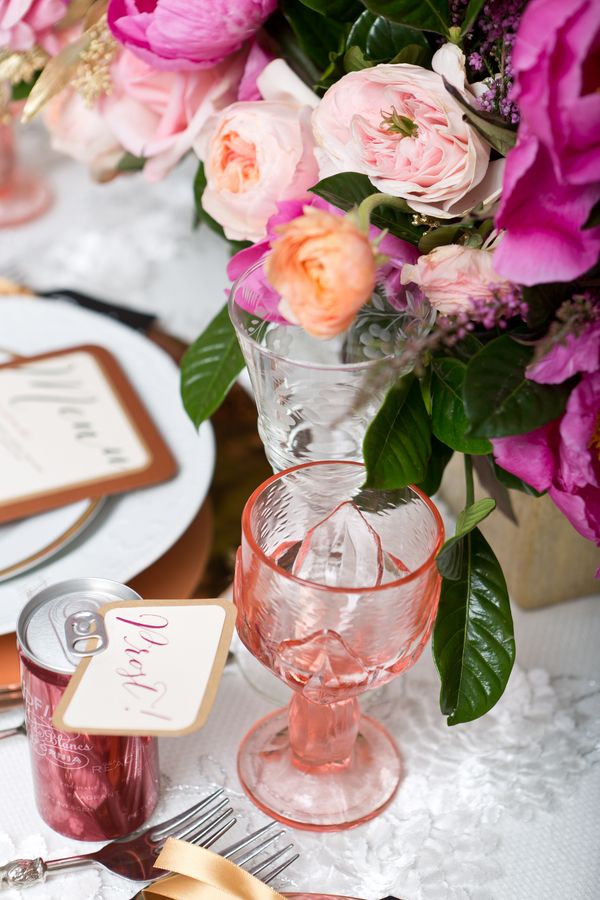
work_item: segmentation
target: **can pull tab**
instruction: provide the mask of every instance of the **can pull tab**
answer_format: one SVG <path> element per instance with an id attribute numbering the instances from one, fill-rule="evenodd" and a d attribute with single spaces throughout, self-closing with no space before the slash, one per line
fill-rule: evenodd
<path id="1" fill-rule="evenodd" d="M 79 657 L 86 657 L 95 655 L 105 649 L 109 645 L 103 617 L 94 611 L 88 610 L 82 610 L 69 615 L 65 621 L 65 632 L 68 652 Z"/>

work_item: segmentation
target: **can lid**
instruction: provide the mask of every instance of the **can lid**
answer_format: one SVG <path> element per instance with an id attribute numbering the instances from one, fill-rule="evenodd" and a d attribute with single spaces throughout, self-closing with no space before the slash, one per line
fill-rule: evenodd
<path id="1" fill-rule="evenodd" d="M 21 613 L 17 625 L 17 639 L 23 654 L 33 662 L 52 671 L 64 674 L 72 674 L 81 660 L 81 654 L 73 653 L 69 646 L 66 627 L 68 618 L 77 613 L 88 612 L 93 613 L 108 603 L 119 601 L 134 601 L 142 599 L 134 590 L 120 583 L 98 578 L 80 578 L 67 580 L 45 588 L 32 597 Z"/>

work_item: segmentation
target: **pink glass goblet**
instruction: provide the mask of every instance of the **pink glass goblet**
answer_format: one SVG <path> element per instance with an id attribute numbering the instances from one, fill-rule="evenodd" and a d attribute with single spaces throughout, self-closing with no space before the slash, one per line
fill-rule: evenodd
<path id="1" fill-rule="evenodd" d="M 238 756 L 238 775 L 247 794 L 262 810 L 290 826 L 318 831 L 332 831 L 356 826 L 379 814 L 393 798 L 402 777 L 402 759 L 392 738 L 380 723 L 361 714 L 357 696 L 392 679 L 416 661 L 429 637 L 436 613 L 441 582 L 434 559 L 443 542 L 443 522 L 433 503 L 415 487 L 391 491 L 362 490 L 366 470 L 359 462 L 314 462 L 287 469 L 264 482 L 247 501 L 242 518 L 242 541 L 237 558 L 234 597 L 238 610 L 237 628 L 241 640 L 256 658 L 294 690 L 289 708 L 273 712 L 257 723 L 244 738 Z"/>
<path id="2" fill-rule="evenodd" d="M 52 193 L 44 180 L 28 169 L 21 167 L 18 163 L 13 129 L 10 123 L 4 123 L 0 118 L 0 228 L 19 225 L 33 220 L 45 213 L 52 204 Z"/>

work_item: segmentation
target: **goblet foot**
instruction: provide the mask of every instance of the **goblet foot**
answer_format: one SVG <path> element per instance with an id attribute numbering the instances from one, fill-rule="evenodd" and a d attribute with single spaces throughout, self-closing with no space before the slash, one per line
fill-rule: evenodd
<path id="1" fill-rule="evenodd" d="M 289 742 L 288 709 L 273 712 L 259 721 L 244 738 L 238 754 L 238 772 L 242 786 L 252 801 L 267 814 L 292 827 L 316 831 L 335 831 L 355 827 L 378 815 L 393 799 L 402 778 L 403 768 L 399 751 L 387 731 L 376 721 L 363 715 L 360 720 L 359 731 L 349 762 L 331 763 L 316 767 L 304 765 L 293 753 Z"/>
<path id="2" fill-rule="evenodd" d="M 18 225 L 31 221 L 45 213 L 52 204 L 52 194 L 45 181 L 27 169 L 16 168 L 10 177 L 9 181 L 0 187 L 0 228 Z"/>

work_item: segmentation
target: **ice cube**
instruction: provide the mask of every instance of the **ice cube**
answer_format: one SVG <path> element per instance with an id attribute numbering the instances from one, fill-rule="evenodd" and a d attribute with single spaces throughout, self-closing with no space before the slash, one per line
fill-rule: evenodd
<path id="1" fill-rule="evenodd" d="M 292 567 L 292 573 L 301 579 L 333 587 L 368 587 L 380 585 L 384 574 L 384 554 L 379 536 L 352 501 L 344 501 L 325 518 L 310 529 L 301 544 Z"/>

